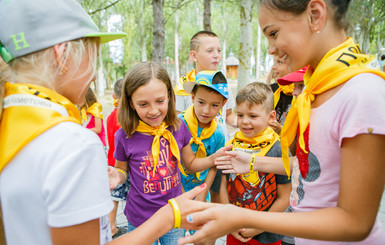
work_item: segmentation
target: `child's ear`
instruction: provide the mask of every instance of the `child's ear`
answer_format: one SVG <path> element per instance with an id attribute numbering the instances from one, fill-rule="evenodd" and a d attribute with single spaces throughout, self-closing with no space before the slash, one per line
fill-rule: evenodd
<path id="1" fill-rule="evenodd" d="M 192 50 L 190 51 L 190 55 L 189 55 L 191 60 L 194 62 L 198 61 L 197 60 L 196 55 L 196 51 Z"/>
<path id="2" fill-rule="evenodd" d="M 117 99 L 115 94 L 112 94 L 113 99 L 116 100 Z"/>
<path id="3" fill-rule="evenodd" d="M 268 123 L 274 123 L 272 122 L 276 121 L 276 112 L 277 111 L 273 110 L 269 113 Z"/>
<path id="4" fill-rule="evenodd" d="M 222 105 L 222 107 L 225 105 L 228 99 L 224 99 Z"/>
<path id="5" fill-rule="evenodd" d="M 315 33 L 320 33 L 325 25 L 327 16 L 327 7 L 325 2 L 321 0 L 313 0 L 309 2 L 307 9 L 307 13 L 309 17 L 309 26 L 311 31 Z"/>

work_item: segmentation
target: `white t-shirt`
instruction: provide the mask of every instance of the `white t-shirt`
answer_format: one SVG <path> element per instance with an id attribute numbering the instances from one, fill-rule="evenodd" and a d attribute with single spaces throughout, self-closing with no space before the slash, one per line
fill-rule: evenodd
<path id="1" fill-rule="evenodd" d="M 372 129 L 374 134 L 385 135 L 385 82 L 381 77 L 368 73 L 355 76 L 351 79 L 331 98 L 320 106 L 311 110 L 309 138 L 309 147 L 310 151 L 309 160 L 309 170 L 305 179 L 301 175 L 298 166 L 293 166 L 292 185 L 293 188 L 290 199 L 290 204 L 295 212 L 311 211 L 327 207 L 335 207 L 337 204 L 339 191 L 341 159 L 341 146 L 343 138 L 351 138 L 361 134 L 367 134 L 368 130 Z M 361 242 L 354 243 L 338 242 L 329 242 L 301 239 L 295 238 L 296 245 L 307 244 L 316 245 L 325 244 L 332 245 L 341 244 L 366 244 L 377 245 L 384 244 L 385 238 L 385 232 L 378 217 L 368 238 Z"/>
<path id="2" fill-rule="evenodd" d="M 9 164 L 5 167 L 0 176 L 0 192 L 7 245 L 34 244 L 45 245 L 51 244 L 50 233 L 50 227 L 63 227 L 75 225 L 99 218 L 100 222 L 100 243 L 104 244 L 111 239 L 111 234 L 108 216 L 113 206 L 110 195 L 107 171 L 107 160 L 100 140 L 95 133 L 72 122 L 63 122 L 44 132 L 21 150 Z"/>

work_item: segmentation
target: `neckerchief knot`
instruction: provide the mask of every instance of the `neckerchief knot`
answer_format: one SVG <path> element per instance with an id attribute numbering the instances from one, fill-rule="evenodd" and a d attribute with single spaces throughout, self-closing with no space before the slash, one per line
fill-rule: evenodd
<path id="1" fill-rule="evenodd" d="M 359 46 L 355 44 L 351 38 L 349 38 L 340 45 L 332 49 L 325 55 L 316 68 L 310 67 L 306 70 L 304 77 L 305 90 L 295 101 L 290 109 L 281 132 L 281 142 L 283 163 L 288 176 L 290 176 L 290 168 L 288 150 L 289 146 L 295 138 L 299 126 L 299 134 L 297 138 L 299 145 L 303 152 L 308 153 L 305 146 L 304 134 L 309 124 L 311 109 L 311 103 L 315 100 L 315 96 L 329 90 L 342 84 L 358 74 L 363 73 L 373 73 L 385 78 L 385 73 L 374 69 L 370 68 L 370 63 L 375 57 L 372 55 L 362 54 Z"/>
<path id="2" fill-rule="evenodd" d="M 164 122 L 160 125 L 156 127 L 153 127 L 147 124 L 140 120 L 137 128 L 136 131 L 143 133 L 147 133 L 154 136 L 153 142 L 151 147 L 151 151 L 154 165 L 153 170 L 153 176 L 155 176 L 156 167 L 158 162 L 160 150 L 160 137 L 164 137 L 169 143 L 172 154 L 176 157 L 178 162 L 178 166 L 182 174 L 185 175 L 183 168 L 180 163 L 180 153 L 178 145 L 174 137 L 171 132 L 167 129 L 168 125 Z"/>

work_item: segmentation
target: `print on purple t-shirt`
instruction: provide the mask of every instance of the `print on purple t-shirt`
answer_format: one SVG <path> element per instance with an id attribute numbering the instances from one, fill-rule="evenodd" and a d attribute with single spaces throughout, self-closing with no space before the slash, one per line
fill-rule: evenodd
<path id="1" fill-rule="evenodd" d="M 119 161 L 128 161 L 128 171 L 131 182 L 131 187 L 128 194 L 124 213 L 127 218 L 129 223 L 137 227 L 153 215 L 158 209 L 167 204 L 168 200 L 181 194 L 180 172 L 177 163 L 177 159 L 172 155 L 169 142 L 161 136 L 160 141 L 160 150 L 159 159 L 156 168 L 155 175 L 153 175 L 153 163 L 152 159 L 151 148 L 154 136 L 144 134 L 135 132 L 131 138 L 127 138 L 127 134 L 120 128 L 115 135 L 115 149 L 114 158 Z M 178 148 L 181 149 L 189 143 L 191 135 L 184 123 L 181 123 L 180 129 L 175 132 L 171 126 L 167 128 L 173 135 L 178 145 Z"/>

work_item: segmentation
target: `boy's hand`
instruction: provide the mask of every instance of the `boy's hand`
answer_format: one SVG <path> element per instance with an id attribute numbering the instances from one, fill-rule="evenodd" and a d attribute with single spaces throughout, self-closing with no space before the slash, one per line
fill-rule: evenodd
<path id="1" fill-rule="evenodd" d="M 243 243 L 245 243 L 251 240 L 253 238 L 251 237 L 245 237 L 241 234 L 244 230 L 245 232 L 245 229 L 242 229 L 236 232 L 232 232 L 231 235 L 236 239 Z"/>
<path id="2" fill-rule="evenodd" d="M 278 134 L 280 134 L 282 127 L 282 125 L 275 119 L 274 121 L 270 121 L 268 124 L 268 126 L 269 126 Z"/>
<path id="3" fill-rule="evenodd" d="M 214 158 L 214 163 L 218 157 L 225 156 L 227 151 L 230 151 L 232 149 L 232 145 L 228 145 L 228 146 L 223 147 L 218 150 L 213 154 Z"/>
<path id="4" fill-rule="evenodd" d="M 244 174 L 249 172 L 251 158 L 251 154 L 245 152 L 239 151 L 229 151 L 224 153 L 226 154 L 216 158 L 215 159 L 214 164 L 216 165 L 217 169 L 222 169 L 225 174 L 233 173 L 238 174 Z"/>
<path id="5" fill-rule="evenodd" d="M 240 235 L 245 238 L 249 238 L 251 239 L 255 236 L 259 234 L 263 233 L 263 231 L 258 229 L 249 228 L 245 228 L 247 229 L 244 229 L 244 231 L 242 231 L 241 230 Z"/>

